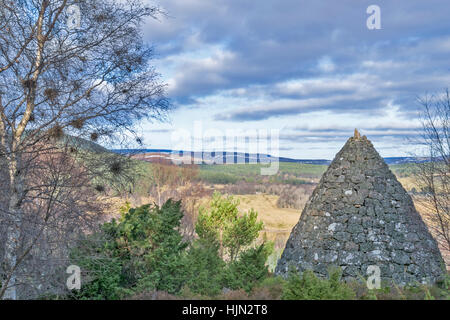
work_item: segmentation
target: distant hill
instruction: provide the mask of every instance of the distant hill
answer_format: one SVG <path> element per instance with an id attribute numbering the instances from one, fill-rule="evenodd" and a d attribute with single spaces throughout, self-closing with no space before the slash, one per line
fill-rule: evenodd
<path id="1" fill-rule="evenodd" d="M 76 147 L 87 151 L 99 153 L 110 152 L 112 151 L 96 143 L 86 139 L 69 135 L 64 135 L 63 139 L 63 143 L 67 142 L 70 146 Z"/>
<path id="2" fill-rule="evenodd" d="M 396 164 L 415 163 L 420 163 L 429 161 L 429 159 L 428 158 L 420 157 L 387 157 L 383 158 L 388 165 Z"/>
<path id="3" fill-rule="evenodd" d="M 149 162 L 173 161 L 175 163 L 190 163 L 194 162 L 200 164 L 222 164 L 267 163 L 276 161 L 283 162 L 299 163 L 323 165 L 327 165 L 331 163 L 331 160 L 325 159 L 296 159 L 284 157 L 274 157 L 268 154 L 256 154 L 236 152 L 203 152 L 181 151 L 177 151 L 169 149 L 116 149 L 111 151 L 122 154 L 132 154 L 135 158 Z M 388 165 L 394 164 L 415 163 L 427 161 L 427 158 L 403 157 L 386 157 L 384 159 Z"/>

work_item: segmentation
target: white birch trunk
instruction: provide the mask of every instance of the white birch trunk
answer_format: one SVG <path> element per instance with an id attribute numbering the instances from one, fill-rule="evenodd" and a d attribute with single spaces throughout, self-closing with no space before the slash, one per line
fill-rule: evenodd
<path id="1" fill-rule="evenodd" d="M 3 299 L 17 300 L 18 299 L 16 281 L 17 281 L 16 272 L 17 257 L 19 245 L 20 233 L 22 218 L 20 203 L 23 191 L 22 179 L 20 174 L 17 174 L 17 160 L 12 160 L 9 165 L 10 185 L 10 196 L 8 209 L 9 217 L 9 224 L 7 230 L 7 236 L 5 246 L 5 255 L 6 275 L 7 279 L 4 280 L 3 287 L 7 287 L 4 294 Z"/>

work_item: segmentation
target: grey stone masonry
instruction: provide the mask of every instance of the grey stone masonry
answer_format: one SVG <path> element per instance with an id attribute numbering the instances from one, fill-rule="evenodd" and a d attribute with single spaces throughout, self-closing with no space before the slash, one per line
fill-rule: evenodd
<path id="1" fill-rule="evenodd" d="M 368 139 L 355 131 L 355 136 L 350 138 L 336 156 L 323 176 L 306 204 L 299 221 L 292 231 L 275 271 L 278 275 L 286 275 L 290 265 L 301 271 L 308 269 L 313 270 L 316 274 L 325 276 L 329 267 L 333 265 L 341 267 L 344 279 L 367 277 L 367 267 L 374 264 L 380 268 L 382 281 L 393 282 L 400 285 L 416 283 L 434 283 L 442 274 L 443 261 L 437 245 L 415 208 L 412 200 Z"/>

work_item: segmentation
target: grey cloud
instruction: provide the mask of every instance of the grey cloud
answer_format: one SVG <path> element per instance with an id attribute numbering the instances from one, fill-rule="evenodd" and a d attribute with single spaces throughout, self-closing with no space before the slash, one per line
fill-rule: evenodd
<path id="1" fill-rule="evenodd" d="M 252 103 L 231 105 L 224 111 L 211 110 L 211 117 L 217 121 L 243 122 L 295 116 L 318 111 L 355 114 L 368 118 L 372 115 L 382 115 L 389 101 L 398 106 L 404 119 L 416 118 L 420 107 L 415 100 L 417 96 L 450 86 L 448 59 L 450 52 L 450 24 L 448 5 L 442 0 L 416 0 L 406 1 L 376 0 L 382 11 L 382 30 L 369 31 L 366 27 L 366 9 L 373 1 L 342 0 L 333 2 L 322 0 L 309 1 L 289 0 L 244 1 L 240 0 L 165 0 L 162 4 L 168 11 L 170 18 L 148 24 L 147 37 L 155 46 L 162 64 L 172 67 L 170 94 L 179 107 L 201 105 L 201 98 L 225 93 L 233 97 L 250 99 L 264 97 L 266 101 L 256 105 Z M 384 139 L 383 131 L 392 133 L 398 140 L 414 135 L 415 128 L 402 128 L 398 125 L 391 124 L 378 128 L 367 126 L 377 139 Z M 344 139 L 344 129 L 308 128 L 307 133 L 314 140 Z M 320 69 L 317 64 L 325 57 L 334 64 L 333 70 Z M 333 133 L 326 137 L 315 135 L 320 131 Z M 296 81 L 303 84 L 298 87 L 288 85 Z M 212 48 L 220 48 L 216 53 Z"/>
<path id="2" fill-rule="evenodd" d="M 357 129 L 361 130 L 382 131 L 392 130 L 401 131 L 407 131 L 416 132 L 422 129 L 422 125 L 419 123 L 393 122 L 386 120 L 385 124 L 381 125 L 379 124 L 367 123 Z M 285 128 L 294 131 L 322 132 L 349 132 L 353 129 L 350 127 L 337 124 L 328 124 L 325 126 L 314 126 L 307 124 L 302 125 L 289 126 Z"/>
<path id="3" fill-rule="evenodd" d="M 317 111 L 323 111 L 330 110 L 339 113 L 347 112 L 358 113 L 363 113 L 366 115 L 371 115 L 379 114 L 383 109 L 387 102 L 383 96 L 376 98 L 353 95 L 338 95 L 333 97 L 302 99 L 285 101 L 287 103 L 275 102 L 271 106 L 266 106 L 247 108 L 241 108 L 235 111 L 224 113 L 219 113 L 214 116 L 214 120 L 225 121 L 232 121 L 239 122 L 264 120 L 276 117 L 297 115 Z"/>
<path id="4" fill-rule="evenodd" d="M 347 130 L 343 129 L 337 129 L 296 132 L 283 132 L 279 137 L 281 141 L 291 143 L 296 142 L 294 143 L 316 142 L 314 143 L 332 142 L 336 143 L 346 141 L 353 133 L 353 128 L 349 127 Z M 419 133 L 414 130 L 408 130 L 392 128 L 380 128 L 376 130 L 367 130 L 362 128 L 358 128 L 363 135 L 367 135 L 367 137 L 375 142 L 388 141 L 399 143 L 410 140 L 415 140 L 419 137 Z"/>

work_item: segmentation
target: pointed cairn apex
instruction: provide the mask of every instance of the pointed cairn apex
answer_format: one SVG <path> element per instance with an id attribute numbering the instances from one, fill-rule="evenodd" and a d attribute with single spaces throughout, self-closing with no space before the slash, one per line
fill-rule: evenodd
<path id="1" fill-rule="evenodd" d="M 359 132 L 355 127 L 354 134 L 354 138 L 356 139 L 360 139 L 361 137 Z"/>

